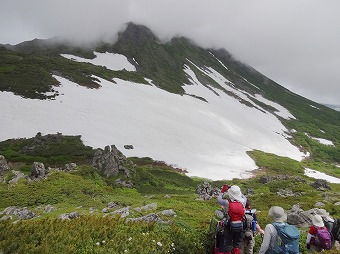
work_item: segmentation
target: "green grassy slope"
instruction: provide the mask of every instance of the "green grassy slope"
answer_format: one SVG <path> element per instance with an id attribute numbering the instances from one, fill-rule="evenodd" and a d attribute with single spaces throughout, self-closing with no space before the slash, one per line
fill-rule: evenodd
<path id="1" fill-rule="evenodd" d="M 154 161 L 150 158 L 128 158 L 136 164 L 131 170 L 130 180 L 134 183 L 134 188 L 123 188 L 115 183 L 116 178 L 126 179 L 120 175 L 108 179 L 101 176 L 99 171 L 91 166 L 89 161 L 78 158 L 88 158 L 92 149 L 81 145 L 78 137 L 65 136 L 62 140 L 63 146 L 48 140 L 51 153 L 43 156 L 39 150 L 32 155 L 22 148 L 34 145 L 34 139 L 0 141 L 0 155 L 11 150 L 35 159 L 43 158 L 52 167 L 65 163 L 65 157 L 78 164 L 76 170 L 71 172 L 51 171 L 46 180 L 34 181 L 21 180 L 16 184 L 8 184 L 5 180 L 10 178 L 11 172 L 4 173 L 5 182 L 0 183 L 0 210 L 10 206 L 27 207 L 41 216 L 30 220 L 13 223 L 16 219 L 0 221 L 0 250 L 4 253 L 127 253 L 157 253 L 211 253 L 213 240 L 208 226 L 214 211 L 220 208 L 216 200 L 198 200 L 194 188 L 204 180 L 191 178 L 159 161 Z M 253 194 L 248 196 L 258 211 L 258 219 L 263 228 L 270 220 L 267 215 L 269 208 L 273 205 L 279 205 L 287 209 L 298 202 L 305 211 L 312 208 L 317 201 L 325 202 L 325 208 L 335 217 L 340 217 L 340 210 L 334 204 L 334 200 L 340 200 L 340 184 L 330 184 L 332 189 L 323 192 L 314 189 L 310 185 L 314 180 L 303 175 L 303 163 L 259 151 L 254 151 L 249 154 L 261 169 L 250 180 L 234 179 L 227 184 L 238 184 L 244 193 L 251 188 Z M 106 214 L 101 211 L 110 202 L 114 202 L 121 207 L 131 206 L 129 217 L 136 217 L 173 208 L 177 217 L 160 215 L 164 221 L 172 220 L 172 224 L 148 223 L 126 223 L 124 218 Z M 29 174 L 27 168 L 32 162 L 25 157 L 13 156 L 8 159 L 13 169 Z M 275 180 L 263 185 L 259 180 L 262 175 L 276 176 L 284 173 L 290 176 L 285 180 Z M 280 197 L 275 194 L 277 190 L 289 188 L 294 192 L 303 194 L 295 197 Z M 76 211 L 80 214 L 79 218 L 69 221 L 63 221 L 57 218 L 61 214 Z M 134 208 L 157 202 L 156 210 L 138 212 Z M 301 253 L 307 253 L 304 246 L 307 229 L 301 228 L 302 236 L 300 241 Z M 75 157 L 67 157 L 70 148 L 78 143 L 78 150 Z M 49 213 L 42 211 L 46 205 L 52 205 L 57 209 Z M 215 187 L 220 187 L 226 182 L 214 181 L 209 183 Z M 257 237 L 256 249 L 260 247 L 261 238 Z"/>

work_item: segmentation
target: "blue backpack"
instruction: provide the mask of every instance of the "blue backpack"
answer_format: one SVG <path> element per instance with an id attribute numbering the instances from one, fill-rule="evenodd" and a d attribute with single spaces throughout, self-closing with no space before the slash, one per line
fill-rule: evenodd
<path id="1" fill-rule="evenodd" d="M 276 228 L 278 235 L 277 239 L 277 243 L 273 249 L 272 248 L 272 253 L 289 254 L 298 254 L 299 252 L 299 243 L 300 233 L 298 229 L 294 226 L 286 223 L 279 223 L 275 222 L 271 224 Z"/>

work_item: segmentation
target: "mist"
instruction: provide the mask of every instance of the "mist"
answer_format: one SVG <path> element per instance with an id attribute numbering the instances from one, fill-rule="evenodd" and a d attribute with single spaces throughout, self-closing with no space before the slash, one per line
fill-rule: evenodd
<path id="1" fill-rule="evenodd" d="M 203 47 L 225 48 L 236 58 L 253 67 L 268 77 L 294 92 L 314 101 L 321 103 L 340 105 L 340 74 L 337 69 L 340 64 L 340 32 L 340 16 L 337 12 L 340 8 L 340 2 L 335 0 L 324 1 L 310 0 L 282 0 L 278 1 L 264 0 L 253 1 L 249 0 L 241 0 L 237 1 L 225 0 L 208 1 L 198 0 L 70 0 L 51 1 L 37 0 L 27 1 L 13 0 L 2 0 L 0 12 L 0 44 L 15 44 L 36 38 L 43 39 L 58 36 L 78 44 L 91 43 L 98 40 L 113 42 L 117 37 L 117 32 L 122 30 L 128 21 L 147 26 L 164 42 L 175 36 L 184 36 L 191 39 Z"/>

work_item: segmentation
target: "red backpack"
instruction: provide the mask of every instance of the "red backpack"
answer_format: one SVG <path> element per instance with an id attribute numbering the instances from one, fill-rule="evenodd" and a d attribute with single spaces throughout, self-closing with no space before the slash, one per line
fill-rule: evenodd
<path id="1" fill-rule="evenodd" d="M 230 219 L 231 223 L 233 221 L 242 221 L 245 213 L 245 209 L 243 204 L 241 202 L 237 201 L 231 201 L 230 199 L 228 200 L 229 204 L 228 212 Z"/>

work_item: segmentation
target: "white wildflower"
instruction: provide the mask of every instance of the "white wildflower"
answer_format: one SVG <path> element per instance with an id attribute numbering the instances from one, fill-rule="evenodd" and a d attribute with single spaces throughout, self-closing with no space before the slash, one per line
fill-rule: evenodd
<path id="1" fill-rule="evenodd" d="M 132 237 L 130 237 L 129 236 L 128 241 L 131 241 L 132 239 Z"/>
<path id="2" fill-rule="evenodd" d="M 96 245 L 99 246 L 100 244 L 100 242 L 96 242 Z"/>
<path id="3" fill-rule="evenodd" d="M 162 243 L 161 242 L 157 242 L 157 245 L 161 247 L 162 247 Z"/>
<path id="4" fill-rule="evenodd" d="M 171 243 L 171 247 L 174 247 L 175 244 L 173 243 Z"/>

